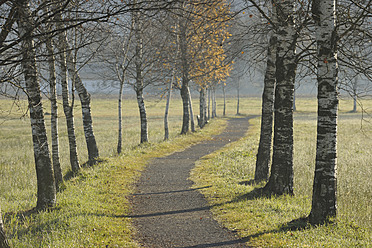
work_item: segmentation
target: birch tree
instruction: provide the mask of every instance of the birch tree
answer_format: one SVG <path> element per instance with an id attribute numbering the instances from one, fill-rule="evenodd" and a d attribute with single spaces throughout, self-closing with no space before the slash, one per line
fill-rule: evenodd
<path id="1" fill-rule="evenodd" d="M 48 56 L 49 82 L 50 91 L 51 113 L 51 127 L 52 149 L 52 158 L 54 174 L 56 189 L 59 190 L 59 188 L 63 182 L 62 170 L 61 168 L 59 154 L 59 150 L 58 127 L 58 115 L 57 96 L 57 92 L 56 87 L 57 83 L 56 74 L 56 62 L 54 48 L 52 42 L 52 38 L 49 34 L 46 38 L 46 45 Z M 47 28 L 49 31 L 53 27 L 49 24 Z"/>
<path id="2" fill-rule="evenodd" d="M 336 196 L 337 190 L 337 128 L 338 106 L 338 89 L 337 91 L 338 79 L 337 48 L 336 9 L 336 4 L 335 0 L 314 0 L 312 7 L 312 15 L 316 25 L 317 56 L 318 58 L 317 68 L 318 96 L 317 142 L 315 170 L 313 189 L 312 208 L 309 217 L 310 223 L 315 224 L 321 224 L 336 216 L 337 210 L 337 200 Z"/>
<path id="3" fill-rule="evenodd" d="M 136 42 L 135 53 L 135 67 L 136 75 L 135 82 L 136 80 L 135 87 L 138 107 L 139 109 L 141 126 L 140 143 L 144 143 L 148 142 L 148 130 L 147 117 L 143 94 L 144 87 L 143 70 L 144 63 L 143 62 L 143 25 L 140 11 L 134 11 L 132 21 L 134 22 L 135 44 Z"/>
<path id="4" fill-rule="evenodd" d="M 60 70 L 60 82 L 62 90 L 63 109 L 66 119 L 69 147 L 70 162 L 71 168 L 74 173 L 78 172 L 80 169 L 80 164 L 78 158 L 75 130 L 73 111 L 74 101 L 74 94 L 72 94 L 72 100 L 70 106 L 68 83 L 68 79 L 67 58 L 66 54 L 67 46 L 67 35 L 65 30 L 58 35 L 59 64 Z M 58 28 L 63 30 L 62 17 L 59 12 L 56 16 L 57 29 Z M 74 87 L 72 84 L 72 91 Z"/>
<path id="5" fill-rule="evenodd" d="M 188 90 L 190 78 L 190 69 L 189 60 L 190 60 L 188 40 L 189 40 L 188 34 L 188 30 L 187 26 L 189 25 L 189 19 L 186 14 L 186 1 L 181 1 L 181 12 L 178 25 L 179 25 L 179 40 L 180 54 L 181 78 L 181 90 L 180 92 L 182 100 L 183 108 L 181 134 L 186 134 L 189 130 L 190 117 L 189 108 L 189 92 Z"/>
<path id="6" fill-rule="evenodd" d="M 266 181 L 269 176 L 269 167 L 271 151 L 272 139 L 273 112 L 274 108 L 274 96 L 276 80 L 275 75 L 276 69 L 275 65 L 276 61 L 276 47 L 277 43 L 275 34 L 272 31 L 267 50 L 267 59 L 265 75 L 264 80 L 264 87 L 262 95 L 262 107 L 261 124 L 261 128 L 259 146 L 257 154 L 255 173 L 254 180 L 257 181 Z M 272 7 L 271 19 L 275 22 L 276 17 L 275 6 Z"/>
<path id="7" fill-rule="evenodd" d="M 199 95 L 200 93 L 199 102 L 199 119 L 198 124 L 200 128 L 202 128 L 208 123 L 207 116 L 207 101 L 206 92 L 207 90 L 202 86 L 200 86 Z"/>
<path id="8" fill-rule="evenodd" d="M 274 1 L 276 9 L 277 19 L 276 35 L 277 39 L 276 66 L 276 81 L 274 110 L 274 141 L 271 174 L 268 182 L 265 186 L 264 189 L 272 194 L 280 195 L 285 194 L 293 194 L 293 98 L 295 74 L 297 65 L 296 62 L 295 52 L 297 36 L 297 32 L 294 21 L 294 7 L 295 1 L 291 0 L 285 0 L 283 1 Z"/>
<path id="9" fill-rule="evenodd" d="M 22 39 L 21 47 L 22 51 L 22 57 L 21 62 L 25 81 L 25 85 L 29 106 L 32 134 L 37 181 L 37 209 L 43 209 L 54 206 L 56 202 L 56 190 L 53 169 L 50 156 L 48 143 L 45 126 L 43 107 L 41 100 L 40 84 L 39 84 L 37 72 L 36 56 L 34 44 L 32 36 L 34 30 L 29 3 L 27 0 L 22 0 L 16 2 L 18 17 L 17 22 L 19 35 Z"/>
<path id="10" fill-rule="evenodd" d="M 164 140 L 168 140 L 169 138 L 169 128 L 168 121 L 169 109 L 172 92 L 172 87 L 175 76 L 174 77 L 174 72 L 175 70 L 172 71 L 172 76 L 170 82 L 169 80 L 168 89 L 166 100 L 166 104 L 164 118 Z"/>
<path id="11" fill-rule="evenodd" d="M 98 148 L 93 130 L 93 125 L 91 111 L 91 96 L 84 85 L 76 67 L 76 60 L 73 55 L 71 50 L 66 42 L 67 60 L 67 64 L 68 72 L 73 81 L 73 85 L 75 85 L 77 93 L 78 93 L 82 109 L 83 125 L 84 132 L 88 153 L 89 163 L 92 165 L 99 156 Z M 62 39 L 64 43 L 67 39 Z"/>

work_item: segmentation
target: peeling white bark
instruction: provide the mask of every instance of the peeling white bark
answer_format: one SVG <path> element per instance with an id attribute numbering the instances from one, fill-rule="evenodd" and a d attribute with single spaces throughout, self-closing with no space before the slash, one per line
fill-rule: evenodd
<path id="1" fill-rule="evenodd" d="M 142 26 L 140 12 L 133 12 L 133 19 L 135 28 L 136 50 L 135 54 L 136 76 L 136 85 L 135 89 L 137 97 L 137 101 L 139 109 L 141 126 L 141 132 L 140 143 L 148 142 L 148 137 L 147 116 L 146 111 L 143 94 L 144 87 L 143 82 L 143 45 L 142 30 Z"/>
<path id="2" fill-rule="evenodd" d="M 318 110 L 317 133 L 317 141 L 316 160 L 313 190 L 312 208 L 309 219 L 312 224 L 321 224 L 328 221 L 330 217 L 335 217 L 337 212 L 337 128 L 338 106 L 338 75 L 337 52 L 337 46 L 336 41 L 337 37 L 336 28 L 336 5 L 335 0 L 324 0 L 320 1 L 313 1 L 313 16 L 316 23 L 316 36 L 317 44 L 318 66 L 317 78 L 318 80 Z"/>
<path id="3" fill-rule="evenodd" d="M 76 62 L 73 56 L 70 48 L 67 41 L 67 37 L 62 41 L 67 43 L 65 45 L 67 53 L 67 66 L 69 74 L 73 81 L 75 86 L 78 93 L 81 104 L 82 109 L 83 125 L 84 132 L 88 153 L 89 161 L 91 164 L 99 157 L 99 153 L 95 137 L 93 130 L 93 124 L 91 112 L 91 107 L 90 103 L 91 101 L 91 97 L 83 83 L 79 74 L 76 67 Z"/>
<path id="4" fill-rule="evenodd" d="M 198 124 L 200 128 L 203 128 L 207 122 L 207 104 L 206 95 L 206 91 L 202 86 L 200 89 L 199 106 L 199 111 L 200 113 L 199 118 L 199 122 Z"/>
<path id="5" fill-rule="evenodd" d="M 164 119 L 164 140 L 168 140 L 169 138 L 169 130 L 168 121 L 169 109 L 171 97 L 172 91 L 172 87 L 174 79 L 174 74 L 175 70 L 173 70 L 172 75 L 172 77 L 168 85 L 168 92 L 166 102 L 165 112 Z"/>
<path id="6" fill-rule="evenodd" d="M 191 94 L 189 89 L 188 87 L 189 103 L 190 118 L 191 124 L 191 131 L 194 132 L 195 132 L 195 124 L 194 120 L 193 111 L 192 103 Z"/>
<path id="7" fill-rule="evenodd" d="M 48 52 L 49 76 L 50 93 L 51 111 L 51 126 L 52 148 L 52 158 L 54 174 L 56 188 L 58 191 L 60 184 L 64 183 L 63 182 L 62 170 L 61 168 L 59 154 L 59 150 L 58 127 L 58 109 L 57 104 L 56 81 L 56 75 L 55 60 L 54 49 L 52 43 L 52 37 L 47 37 L 46 43 L 46 47 Z"/>
<path id="8" fill-rule="evenodd" d="M 276 81 L 274 110 L 274 140 L 272 166 L 269 181 L 264 188 L 272 194 L 282 195 L 283 194 L 293 194 L 293 97 L 296 68 L 295 52 L 297 36 L 294 21 L 294 10 L 295 0 L 281 0 L 275 2 L 277 17 L 276 33 L 277 41 L 276 66 Z"/>
<path id="9" fill-rule="evenodd" d="M 179 20 L 180 34 L 179 38 L 181 62 L 182 77 L 181 96 L 183 104 L 183 118 L 182 123 L 181 134 L 185 134 L 188 133 L 189 129 L 190 118 L 189 107 L 189 93 L 188 89 L 189 85 L 189 69 L 190 71 L 188 60 L 187 34 L 187 32 L 186 21 L 182 15 L 184 14 L 182 10 L 181 18 L 180 16 Z"/>
<path id="10" fill-rule="evenodd" d="M 67 63 L 66 53 L 67 47 L 67 37 L 65 32 L 58 35 L 58 41 L 59 59 L 58 59 L 60 70 L 61 75 L 60 76 L 60 82 L 62 89 L 62 94 L 63 108 L 66 119 L 67 130 L 68 134 L 69 147 L 69 151 L 71 168 L 74 173 L 78 172 L 80 169 L 80 164 L 78 158 L 75 130 L 74 124 L 73 107 L 74 102 L 73 100 L 70 107 L 69 96 L 68 82 Z M 61 14 L 59 12 L 56 16 L 57 24 L 57 28 L 63 29 L 62 20 Z"/>
<path id="11" fill-rule="evenodd" d="M 254 179 L 257 181 L 264 181 L 268 180 L 269 174 L 269 167 L 271 151 L 272 139 L 273 116 L 274 106 L 274 95 L 276 79 L 275 76 L 276 66 L 275 68 L 276 52 L 276 38 L 273 34 L 270 39 L 268 49 L 266 70 L 265 74 L 264 83 L 264 88 L 262 96 L 262 105 L 261 128 L 259 146 L 257 154 L 256 166 Z"/>
<path id="12" fill-rule="evenodd" d="M 46 132 L 44 120 L 44 116 L 41 98 L 40 85 L 38 80 L 36 58 L 34 43 L 32 38 L 33 28 L 30 8 L 28 2 L 29 1 L 22 0 L 16 2 L 18 17 L 17 21 L 19 32 L 19 36 L 23 38 L 21 45 L 22 53 L 22 59 L 21 63 L 25 80 L 26 90 L 29 105 L 32 134 L 37 181 L 37 209 L 43 209 L 54 206 L 56 202 L 56 192 L 53 169 L 50 156 Z"/>

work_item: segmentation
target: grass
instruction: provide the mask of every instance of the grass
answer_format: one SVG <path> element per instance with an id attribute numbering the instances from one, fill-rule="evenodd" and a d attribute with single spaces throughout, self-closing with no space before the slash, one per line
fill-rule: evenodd
<path id="1" fill-rule="evenodd" d="M 297 106 L 299 111 L 295 114 L 294 133 L 295 148 L 294 165 L 294 176 L 295 196 L 263 197 L 257 194 L 257 188 L 263 187 L 264 183 L 258 185 L 253 183 L 256 155 L 259 138 L 260 118 L 253 119 L 247 137 L 240 141 L 202 159 L 192 173 L 191 179 L 196 182 L 195 187 L 212 186 L 202 190 L 208 199 L 217 220 L 228 228 L 236 231 L 250 245 L 254 247 L 372 247 L 372 184 L 371 178 L 372 150 L 372 124 L 366 120 L 361 122 L 361 114 L 350 113 L 351 101 L 341 100 L 340 105 L 339 132 L 338 141 L 338 213 L 336 224 L 331 224 L 315 227 L 309 225 L 302 219 L 309 214 L 311 207 L 312 184 L 315 162 L 316 134 L 316 99 L 298 99 Z M 372 101 L 367 99 L 364 103 L 367 111 L 372 107 Z"/>
<path id="2" fill-rule="evenodd" d="M 5 228 L 12 247 L 140 247 L 133 238 L 134 231 L 129 217 L 131 193 L 135 182 L 142 170 L 152 158 L 162 156 L 186 147 L 221 131 L 226 123 L 224 118 L 215 119 L 203 130 L 192 135 L 180 136 L 182 104 L 178 98 L 172 99 L 170 114 L 170 140 L 163 143 L 163 122 L 164 102 L 153 98 L 146 102 L 149 121 L 149 144 L 139 146 L 139 120 L 137 106 L 135 100 L 125 100 L 123 104 L 124 126 L 123 154 L 119 156 L 115 155 L 117 134 L 116 105 L 115 99 L 93 98 L 92 107 L 95 134 L 103 162 L 93 167 L 83 168 L 78 175 L 66 180 L 66 189 L 57 195 L 57 207 L 38 213 L 30 211 L 36 204 L 36 180 L 29 119 L 20 117 L 26 108 L 26 102 L 20 102 L 18 106 L 13 105 L 13 111 L 9 114 L 11 102 L 0 99 L 0 204 L 5 222 Z M 282 197 L 278 199 L 254 199 L 250 193 L 257 185 L 246 185 L 241 183 L 253 178 L 254 164 L 258 141 L 259 119 L 253 120 L 249 135 L 243 140 L 228 148 L 204 158 L 193 177 L 200 185 L 213 185 L 208 194 L 218 219 L 230 228 L 235 230 L 257 247 L 279 246 L 303 247 L 305 240 L 319 242 L 319 247 L 325 244 L 351 244 L 362 247 L 369 245 L 367 238 L 371 236 L 371 184 L 368 180 L 371 174 L 371 142 L 366 137 L 372 128 L 365 121 L 360 131 L 360 114 L 351 114 L 352 105 L 351 101 L 341 101 L 339 178 L 339 206 L 340 212 L 338 225 L 318 228 L 309 228 L 304 231 L 292 231 L 290 222 L 308 213 L 309 209 L 315 145 L 315 114 L 314 99 L 298 99 L 298 112 L 296 116 L 296 172 L 295 183 L 296 197 Z M 61 162 L 64 176 L 69 174 L 69 164 L 67 135 L 63 113 L 60 107 L 60 121 L 59 126 Z M 79 159 L 82 164 L 87 160 L 87 155 L 82 125 L 80 105 L 75 108 L 76 129 Z M 260 98 L 242 98 L 239 111 L 243 114 L 260 114 Z M 233 116 L 236 112 L 235 100 L 231 98 L 227 100 L 227 114 Z M 222 99 L 218 99 L 217 105 L 220 116 L 222 109 Z M 194 100 L 194 113 L 198 109 L 196 100 Z M 50 112 L 49 107 L 45 104 L 46 111 Z M 47 118 L 47 127 L 51 123 Z"/>
<path id="3" fill-rule="evenodd" d="M 133 239 L 133 231 L 128 214 L 130 210 L 129 202 L 134 183 L 149 160 L 184 148 L 209 137 L 221 131 L 225 124 L 225 119 L 214 119 L 203 131 L 199 130 L 192 135 L 180 136 L 182 105 L 179 99 L 175 98 L 172 102 L 169 121 L 170 127 L 170 140 L 163 143 L 163 120 L 164 102 L 153 99 L 146 102 L 149 121 L 149 144 L 139 146 L 139 120 L 137 106 L 135 100 L 126 100 L 123 106 L 124 130 L 123 153 L 119 156 L 115 155 L 117 138 L 116 101 L 109 99 L 92 99 L 92 109 L 95 133 L 100 152 L 102 163 L 90 168 L 83 168 L 77 176 L 68 178 L 70 169 L 69 162 L 67 136 L 63 115 L 61 109 L 59 127 L 61 164 L 66 180 L 66 189 L 57 195 L 57 206 L 47 211 L 36 213 L 31 210 L 36 204 L 36 180 L 29 119 L 21 116 L 26 108 L 26 103 L 22 102 L 9 113 L 11 102 L 7 100 L 0 100 L 0 148 L 0 204 L 5 222 L 5 227 L 11 247 L 139 247 Z M 78 105 L 75 110 L 76 130 L 79 158 L 81 164 L 87 161 L 87 157 L 80 110 Z M 49 108 L 46 103 L 44 111 L 48 112 Z M 47 128 L 51 123 L 47 118 Z"/>

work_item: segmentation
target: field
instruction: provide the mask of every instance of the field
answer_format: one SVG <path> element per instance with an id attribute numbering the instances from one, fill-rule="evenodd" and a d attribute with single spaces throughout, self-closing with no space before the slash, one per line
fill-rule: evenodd
<path id="1" fill-rule="evenodd" d="M 220 131 L 226 121 L 223 117 L 215 120 L 202 132 L 198 131 L 195 135 L 179 136 L 181 125 L 181 102 L 178 97 L 172 100 L 170 115 L 170 141 L 163 142 L 163 118 L 165 102 L 154 98 L 146 102 L 149 121 L 149 145 L 139 146 L 139 124 L 138 109 L 134 100 L 125 100 L 123 104 L 123 114 L 124 150 L 121 156 L 115 155 L 117 138 L 117 104 L 115 99 L 93 98 L 92 107 L 95 134 L 103 162 L 93 168 L 84 168 L 78 176 L 67 180 L 65 190 L 58 194 L 58 206 L 54 209 L 38 214 L 28 211 L 36 205 L 36 182 L 29 119 L 23 116 L 26 102 L 21 102 L 16 106 L 7 100 L 0 100 L 0 206 L 5 219 L 5 227 L 13 247 L 134 247 L 138 245 L 131 239 L 132 231 L 129 219 L 125 217 L 130 210 L 128 204 L 128 196 L 132 189 L 132 184 L 148 160 L 183 148 Z M 314 236 L 320 234 L 319 246 L 341 240 L 350 239 L 346 245 L 353 244 L 370 245 L 366 239 L 372 232 L 372 195 L 371 188 L 372 140 L 371 123 L 361 120 L 361 113 L 348 113 L 353 108 L 350 100 L 342 100 L 340 105 L 339 152 L 339 218 L 342 224 L 337 227 L 324 227 L 323 233 L 318 231 L 322 228 L 293 232 L 283 228 L 290 233 L 280 231 L 289 221 L 302 217 L 308 213 L 310 205 L 312 179 L 315 156 L 316 120 L 316 99 L 304 99 L 298 98 L 295 120 L 295 198 L 284 197 L 277 200 L 249 199 L 241 199 L 239 197 L 252 191 L 258 185 L 246 185 L 238 183 L 253 179 L 254 160 L 258 142 L 259 118 L 254 119 L 247 138 L 230 147 L 203 160 L 195 171 L 193 176 L 199 185 L 214 184 L 207 194 L 213 204 L 226 202 L 235 199 L 240 199 L 234 203 L 226 204 L 214 210 L 219 220 L 245 237 L 249 237 L 256 246 L 275 244 L 280 247 L 290 241 L 301 247 L 304 238 L 311 239 L 309 232 Z M 59 113 L 60 156 L 64 175 L 69 171 L 67 134 L 62 110 L 60 106 Z M 80 107 L 77 105 L 75 111 L 75 123 L 80 164 L 86 163 L 87 155 L 83 133 Z M 247 115 L 260 115 L 260 98 L 242 98 L 239 113 Z M 227 102 L 227 115 L 231 117 L 236 113 L 236 99 L 229 98 Z M 364 101 L 364 109 L 372 111 L 372 100 Z M 222 114 L 222 99 L 218 99 L 218 115 Z M 197 100 L 194 99 L 194 113 L 198 112 Z M 13 106 L 12 114 L 8 114 L 9 106 Z M 50 112 L 46 103 L 45 111 Z M 48 118 L 47 126 L 51 125 Z M 261 212 L 257 212 L 260 205 Z"/>
<path id="2" fill-rule="evenodd" d="M 213 186 L 202 191 L 213 206 L 212 210 L 216 215 L 218 220 L 229 228 L 237 232 L 255 247 L 372 247 L 372 183 L 370 179 L 372 174 L 372 132 L 371 117 L 364 116 L 363 121 L 361 113 L 350 113 L 351 101 L 340 101 L 340 109 L 338 147 L 338 210 L 337 225 L 329 225 L 318 227 L 311 227 L 300 219 L 310 214 L 313 177 L 315 164 L 316 134 L 316 106 L 314 100 L 304 99 L 298 99 L 294 125 L 295 131 L 294 136 L 295 144 L 294 169 L 295 175 L 294 179 L 295 197 L 286 196 L 266 198 L 255 195 L 253 190 L 265 184 L 256 185 L 251 181 L 254 177 L 255 161 L 259 138 L 260 118 L 251 121 L 252 126 L 246 138 L 224 149 L 206 157 L 198 163 L 197 167 L 193 172 L 192 179 L 197 182 L 196 187 Z M 364 101 L 366 110 L 371 110 L 372 101 Z"/>

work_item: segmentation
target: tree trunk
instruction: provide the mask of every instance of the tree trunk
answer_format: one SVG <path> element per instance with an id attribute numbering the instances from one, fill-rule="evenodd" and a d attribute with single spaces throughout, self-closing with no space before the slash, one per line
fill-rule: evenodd
<path id="1" fill-rule="evenodd" d="M 223 116 L 227 115 L 226 114 L 226 98 L 225 85 L 223 84 L 222 88 L 223 86 L 223 98 L 224 102 L 223 107 Z"/>
<path id="2" fill-rule="evenodd" d="M 124 85 L 124 81 L 123 79 L 120 83 L 120 86 L 118 100 L 118 140 L 117 149 L 117 153 L 120 154 L 122 150 L 122 98 Z"/>
<path id="3" fill-rule="evenodd" d="M 80 167 L 77 150 L 75 130 L 74 123 L 73 109 L 74 101 L 74 94 L 72 94 L 72 102 L 70 107 L 69 97 L 68 80 L 67 71 L 66 52 L 65 42 L 60 40 L 64 40 L 66 38 L 66 34 L 59 34 L 59 63 L 61 76 L 60 77 L 61 82 L 62 94 L 63 108 L 66 119 L 67 131 L 68 135 L 69 147 L 70 162 L 72 171 L 75 173 L 79 171 Z M 56 18 L 60 20 L 60 18 Z"/>
<path id="4" fill-rule="evenodd" d="M 211 117 L 210 112 L 211 114 L 210 109 L 211 95 L 211 91 L 209 86 L 206 92 L 208 96 L 207 112 L 207 120 L 210 120 Z"/>
<path id="5" fill-rule="evenodd" d="M 190 118 L 191 122 L 191 131 L 194 132 L 195 132 L 195 125 L 193 113 L 192 101 L 191 94 L 189 89 L 188 87 L 189 103 Z"/>
<path id="6" fill-rule="evenodd" d="M 59 151 L 58 128 L 58 109 L 57 104 L 56 81 L 56 75 L 55 60 L 54 51 L 52 43 L 52 38 L 48 36 L 46 42 L 46 46 L 48 53 L 49 75 L 50 94 L 51 110 L 51 126 L 52 148 L 52 156 L 54 175 L 56 188 L 58 191 L 60 186 L 63 182 L 63 179 L 59 155 Z"/>
<path id="7" fill-rule="evenodd" d="M 188 86 L 188 82 L 186 82 L 186 78 L 182 84 L 181 91 L 181 95 L 183 106 L 183 121 L 182 125 L 181 134 L 185 134 L 188 133 L 189 129 L 190 116 L 189 111 L 189 97 Z"/>
<path id="8" fill-rule="evenodd" d="M 200 89 L 200 95 L 199 104 L 200 102 L 199 110 L 200 114 L 199 119 L 199 127 L 202 128 L 204 127 L 207 122 L 206 109 L 206 91 L 202 86 Z"/>
<path id="9" fill-rule="evenodd" d="M 208 91 L 204 89 L 203 107 L 203 113 L 204 119 L 203 126 L 204 126 L 208 123 L 207 112 L 208 107 L 207 104 L 207 97 Z"/>
<path id="10" fill-rule="evenodd" d="M 211 90 L 212 94 L 211 99 L 212 97 L 212 118 L 213 118 L 217 117 L 216 110 L 216 91 L 214 86 Z"/>
<path id="11" fill-rule="evenodd" d="M 164 140 L 168 140 L 169 138 L 169 130 L 168 121 L 169 109 L 171 97 L 173 81 L 174 79 L 174 71 L 173 69 L 172 75 L 172 79 L 170 81 L 168 85 L 168 92 L 166 101 L 166 105 L 164 119 L 164 129 L 165 133 L 164 136 Z"/>
<path id="12" fill-rule="evenodd" d="M 294 90 L 293 97 L 293 110 L 295 113 L 296 109 L 296 90 Z"/>
<path id="13" fill-rule="evenodd" d="M 315 171 L 313 188 L 312 209 L 309 218 L 310 223 L 316 225 L 328 222 L 331 218 L 336 216 L 337 208 L 337 128 L 338 106 L 338 91 L 337 87 L 338 81 L 337 49 L 336 38 L 337 40 L 336 25 L 335 0 L 327 0 L 323 1 L 313 1 L 313 16 L 316 23 L 316 31 L 318 63 L 318 71 L 317 75 L 318 85 L 318 110 L 317 133 L 317 143 Z"/>
<path id="14" fill-rule="evenodd" d="M 43 209 L 54 206 L 56 202 L 56 192 L 53 169 L 50 156 L 45 125 L 44 118 L 43 108 L 41 100 L 41 96 L 40 85 L 38 80 L 37 71 L 36 57 L 34 44 L 32 38 L 33 29 L 32 22 L 31 13 L 28 1 L 23 0 L 21 1 L 17 1 L 17 6 L 18 18 L 17 22 L 19 31 L 19 36 L 23 39 L 21 44 L 22 54 L 22 59 L 21 63 L 25 81 L 29 107 L 33 144 L 37 181 L 37 209 Z"/>
<path id="15" fill-rule="evenodd" d="M 269 174 L 269 167 L 271 151 L 272 139 L 273 115 L 275 83 L 276 83 L 275 75 L 276 45 L 276 37 L 272 35 L 269 41 L 266 69 L 264 81 L 264 88 L 262 96 L 262 105 L 261 128 L 259 146 L 257 156 L 255 172 L 254 180 L 258 182 L 268 180 Z"/>
<path id="16" fill-rule="evenodd" d="M 137 101 L 140 115 L 141 131 L 140 144 L 148 142 L 147 116 L 144 101 L 143 92 L 144 88 L 142 71 L 143 73 L 143 47 L 142 28 L 142 24 L 140 18 L 140 12 L 136 11 L 134 14 L 135 29 L 136 47 L 135 55 L 136 75 L 136 86 L 135 88 L 137 97 Z"/>
<path id="17" fill-rule="evenodd" d="M 136 91 L 137 97 L 137 101 L 139 109 L 140 117 L 141 132 L 140 143 L 144 143 L 148 142 L 148 136 L 147 121 L 147 117 L 145 105 L 143 95 L 143 90 L 141 89 Z"/>
<path id="18" fill-rule="evenodd" d="M 240 81 L 238 81 L 237 92 L 237 111 L 236 115 L 240 115 L 240 108 L 239 110 L 240 106 Z"/>
<path id="19" fill-rule="evenodd" d="M 7 240 L 3 224 L 1 212 L 1 208 L 0 210 L 0 248 L 10 248 L 9 244 Z"/>
<path id="20" fill-rule="evenodd" d="M 189 70 L 187 42 L 187 29 L 185 21 L 183 17 L 181 17 L 179 22 L 180 30 L 180 38 L 179 42 L 180 46 L 180 51 L 182 71 L 182 78 L 181 95 L 183 106 L 183 119 L 181 131 L 181 134 L 185 134 L 188 133 L 189 129 L 190 118 L 189 109 L 189 92 L 188 88 L 189 84 Z"/>
<path id="21" fill-rule="evenodd" d="M 357 77 L 356 75 L 355 80 L 353 86 L 353 108 L 352 112 L 355 113 L 357 112 L 357 89 L 358 89 L 357 85 L 358 85 Z"/>
<path id="22" fill-rule="evenodd" d="M 274 111 L 274 140 L 272 166 L 269 181 L 265 186 L 265 190 L 272 194 L 280 195 L 285 194 L 293 195 L 293 100 L 294 84 L 296 69 L 295 49 L 297 36 L 294 21 L 294 0 L 275 1 L 278 22 L 276 31 L 277 41 L 276 72 L 276 81 Z"/>
<path id="23" fill-rule="evenodd" d="M 90 102 L 91 104 L 91 97 L 83 83 L 79 74 L 76 67 L 76 62 L 72 54 L 71 49 L 69 49 L 68 42 L 66 43 L 67 53 L 67 65 L 69 74 L 73 81 L 75 86 L 78 93 L 82 108 L 83 125 L 86 142 L 88 153 L 89 163 L 92 165 L 99 156 L 99 153 L 93 130 L 93 127 Z"/>

